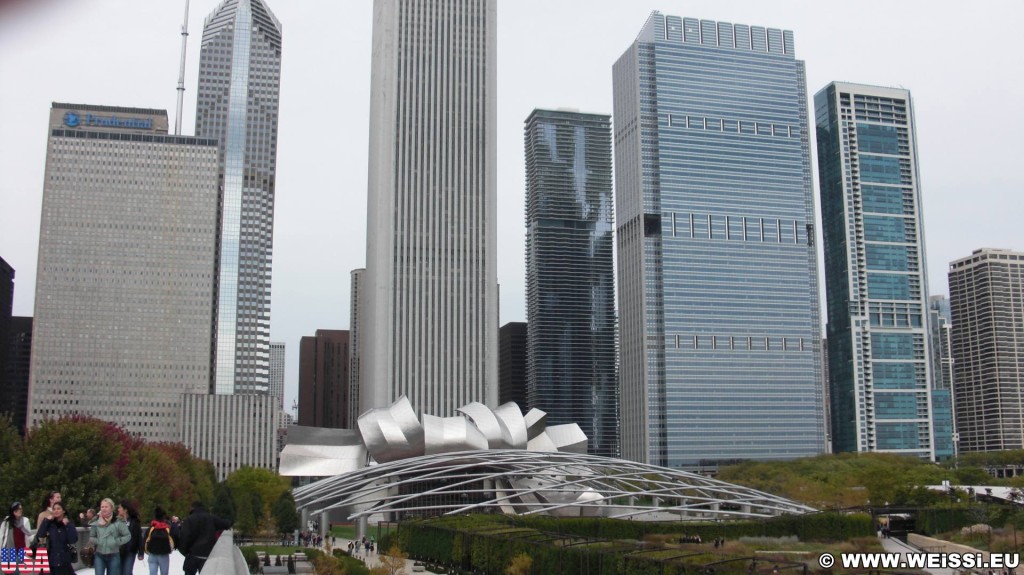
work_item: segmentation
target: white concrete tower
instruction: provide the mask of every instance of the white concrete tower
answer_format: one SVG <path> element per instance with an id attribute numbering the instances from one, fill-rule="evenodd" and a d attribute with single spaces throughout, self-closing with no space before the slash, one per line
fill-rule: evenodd
<path id="1" fill-rule="evenodd" d="M 385 406 L 406 394 L 419 412 L 448 417 L 458 407 L 475 400 L 495 407 L 497 397 L 496 167 L 496 0 L 376 0 L 374 7 L 368 195 L 366 306 L 363 321 L 361 410 Z"/>

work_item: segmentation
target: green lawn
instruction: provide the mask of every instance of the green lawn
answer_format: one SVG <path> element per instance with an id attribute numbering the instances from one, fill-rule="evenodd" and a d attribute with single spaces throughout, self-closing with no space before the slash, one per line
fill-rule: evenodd
<path id="1" fill-rule="evenodd" d="M 342 538 L 351 540 L 355 538 L 356 528 L 355 530 L 355 525 L 350 524 L 348 525 L 334 525 L 331 530 L 331 534 L 338 538 Z"/>
<path id="2" fill-rule="evenodd" d="M 356 530 L 355 525 L 350 524 L 346 525 L 334 525 L 331 530 L 331 532 L 336 538 L 343 539 L 354 540 L 356 537 Z M 376 525 L 369 525 L 368 528 L 370 534 L 372 534 L 376 539 L 378 531 Z M 395 527 L 387 527 L 381 530 L 382 534 L 395 529 Z"/>

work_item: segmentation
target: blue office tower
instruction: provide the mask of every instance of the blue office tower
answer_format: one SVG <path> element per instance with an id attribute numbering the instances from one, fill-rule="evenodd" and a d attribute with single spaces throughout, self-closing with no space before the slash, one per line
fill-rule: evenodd
<path id="1" fill-rule="evenodd" d="M 526 120 L 524 131 L 526 167 L 527 377 L 527 406 L 547 412 L 547 425 L 577 423 L 588 437 L 589 454 L 618 457 L 618 387 L 616 369 L 613 238 L 611 125 L 609 116 L 562 110 L 534 110 Z"/>
<path id="2" fill-rule="evenodd" d="M 663 15 L 654 11 L 635 41 L 614 66 L 614 128 L 621 363 L 620 367 L 622 455 L 630 459 L 674 467 L 712 466 L 740 459 L 785 459 L 818 454 L 825 450 L 821 349 L 807 99 L 804 64 L 795 58 L 791 31 Z"/>
<path id="3" fill-rule="evenodd" d="M 932 358 L 932 398 L 933 436 L 936 461 L 944 461 L 956 456 L 956 446 L 954 440 L 956 436 L 953 408 L 953 361 L 951 343 L 951 308 L 949 299 L 941 295 L 933 295 L 928 298 L 930 339 Z"/>
<path id="4" fill-rule="evenodd" d="M 833 448 L 835 452 L 889 452 L 935 459 L 931 346 L 928 324 L 928 296 L 915 132 L 910 94 L 907 90 L 833 82 L 816 94 L 815 102 L 827 293 L 827 327 Z M 950 400 L 937 398 L 948 414 Z M 948 428 L 938 434 L 952 438 L 951 421 Z"/>

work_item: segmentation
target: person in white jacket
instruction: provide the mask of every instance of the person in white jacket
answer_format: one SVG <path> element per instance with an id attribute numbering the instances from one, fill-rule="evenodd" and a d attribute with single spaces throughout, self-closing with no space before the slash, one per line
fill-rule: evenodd
<path id="1" fill-rule="evenodd" d="M 35 535 L 32 529 L 28 518 L 24 516 L 24 512 L 20 502 L 14 502 L 11 506 L 8 514 L 0 525 L 0 547 L 7 548 L 26 548 L 30 546 Z"/>

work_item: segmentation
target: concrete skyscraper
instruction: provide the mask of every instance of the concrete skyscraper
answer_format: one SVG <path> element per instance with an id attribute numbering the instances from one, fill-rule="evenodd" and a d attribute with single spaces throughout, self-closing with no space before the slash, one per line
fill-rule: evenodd
<path id="1" fill-rule="evenodd" d="M 263 0 L 224 0 L 206 19 L 202 38 L 196 118 L 196 136 L 217 139 L 220 146 L 220 182 L 221 186 L 218 259 L 217 298 L 213 360 L 214 378 L 212 391 L 217 394 L 270 392 L 270 329 L 273 226 L 281 56 L 281 26 Z"/>
<path id="2" fill-rule="evenodd" d="M 496 178 L 496 0 L 375 0 L 372 51 L 365 306 L 361 328 L 361 409 L 386 406 L 405 394 L 418 412 L 451 417 L 457 408 L 475 400 L 496 407 L 497 391 Z"/>
<path id="3" fill-rule="evenodd" d="M 974 251 L 971 255 L 951 263 L 948 272 L 952 321 L 951 347 L 953 356 L 955 412 L 960 452 L 990 451 L 1024 449 L 1024 252 L 988 248 Z"/>
<path id="4" fill-rule="evenodd" d="M 356 428 L 348 419 L 349 415 L 350 382 L 349 375 L 350 363 L 349 330 L 324 330 L 316 330 L 315 336 L 301 337 L 299 349 L 298 417 L 298 424 L 303 426 L 337 428 Z"/>
<path id="5" fill-rule="evenodd" d="M 827 329 L 834 452 L 884 451 L 934 459 L 932 404 L 932 374 L 922 210 L 912 103 L 907 90 L 834 82 L 815 95 L 819 173 L 823 223 L 828 316 Z"/>
<path id="6" fill-rule="evenodd" d="M 278 409 L 284 410 L 284 393 L 286 362 L 286 344 L 283 342 L 270 342 L 270 363 L 269 394 L 277 399 Z"/>
<path id="7" fill-rule="evenodd" d="M 167 135 L 167 115 L 161 110 L 53 103 L 50 115 L 41 219 L 30 376 L 28 425 L 70 414 L 92 415 L 121 425 L 126 431 L 151 441 L 178 441 L 180 408 L 183 394 L 205 394 L 209 391 L 216 238 L 218 148 L 216 140 Z"/>
<path id="8" fill-rule="evenodd" d="M 362 316 L 361 311 L 364 305 L 364 299 L 365 267 L 351 270 L 349 349 L 350 362 L 349 373 L 349 411 L 347 420 L 351 428 L 354 429 L 358 418 L 361 413 L 360 395 L 361 381 L 361 352 Z"/>
<path id="9" fill-rule="evenodd" d="M 527 405 L 546 412 L 548 425 L 577 423 L 588 438 L 588 452 L 595 455 L 618 456 L 618 391 L 613 247 L 612 146 L 610 117 L 569 111 L 534 110 L 525 122 L 526 195 Z"/>
<path id="10" fill-rule="evenodd" d="M 622 457 L 670 467 L 712 465 L 735 459 L 785 459 L 822 453 L 825 447 L 814 214 L 804 62 L 795 59 L 793 33 L 784 30 L 664 15 L 655 11 L 613 69 L 617 247 L 618 251 Z"/>

